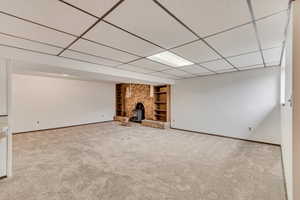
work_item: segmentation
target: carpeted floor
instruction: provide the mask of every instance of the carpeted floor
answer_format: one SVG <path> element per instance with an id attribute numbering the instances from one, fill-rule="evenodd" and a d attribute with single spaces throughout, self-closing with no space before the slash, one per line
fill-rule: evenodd
<path id="1" fill-rule="evenodd" d="M 174 130 L 162 130 L 138 126 L 130 127 L 119 126 L 116 122 L 107 123 L 15 135 L 13 138 L 14 174 L 13 178 L 0 180 L 0 200 L 7 200 L 285 200 L 285 193 L 282 172 L 280 148 L 276 146 L 247 142 L 219 137 Z"/>

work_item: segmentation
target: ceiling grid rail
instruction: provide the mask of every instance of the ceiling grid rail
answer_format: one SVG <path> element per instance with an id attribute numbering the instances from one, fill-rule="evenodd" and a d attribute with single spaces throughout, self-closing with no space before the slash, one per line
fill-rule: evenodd
<path id="1" fill-rule="evenodd" d="M 259 50 L 261 54 L 261 56 L 263 63 L 264 67 L 266 67 L 265 59 L 264 56 L 261 42 L 258 32 L 257 23 L 256 25 L 255 18 L 253 8 L 251 0 L 247 0 L 247 4 L 251 15 L 253 27 L 255 32 L 256 38 L 258 44 Z"/>
<path id="2" fill-rule="evenodd" d="M 100 18 L 78 7 L 66 2 L 63 0 L 59 0 L 59 1 L 68 5 L 85 13 L 98 19 L 94 24 L 85 31 L 82 35 L 77 38 L 70 44 L 60 52 L 57 56 L 59 56 L 66 50 L 67 50 L 75 43 L 80 39 L 84 39 L 97 44 L 106 46 L 108 45 L 101 44 L 92 40 L 87 39 L 83 37 L 83 36 L 93 28 L 101 21 L 108 24 L 125 32 L 131 35 L 144 41 L 154 45 L 166 51 L 168 51 L 168 49 L 161 46 L 136 34 L 132 33 L 127 30 L 120 27 L 105 20 L 103 19 L 111 12 L 120 4 L 125 0 L 118 1 L 120 2 L 115 6 L 103 16 Z M 193 75 L 197 75 L 188 72 L 179 68 L 167 65 L 168 67 Z M 126 51 L 125 52 L 136 56 L 139 57 L 141 57 L 136 60 L 143 59 L 147 59 L 147 57 L 143 57 Z M 137 61 L 135 60 L 121 64 L 129 64 L 134 61 Z M 119 50 L 124 52 L 123 50 L 117 49 Z M 164 65 L 166 65 L 162 63 L 158 63 Z M 108 47 L 113 48 L 113 47 L 108 46 Z M 154 62 L 156 61 L 151 60 Z"/>
<path id="3" fill-rule="evenodd" d="M 288 30 L 291 18 L 291 10 L 292 2 L 295 0 L 290 0 L 289 2 L 289 6 L 287 14 L 288 15 L 288 19 L 285 27 L 284 36 L 284 41 L 282 47 L 280 59 L 280 65 L 281 67 L 283 63 L 284 53 L 286 46 L 287 41 L 288 33 L 289 30 Z"/>
<path id="4" fill-rule="evenodd" d="M 129 34 L 142 40 L 149 43 L 154 45 L 166 51 L 169 51 L 175 47 L 170 48 L 166 48 L 159 45 L 151 41 L 140 36 L 129 31 L 110 22 L 104 19 L 104 17 L 102 17 L 102 22 L 106 23 Z M 70 6 L 98 19 L 99 20 L 100 18 L 78 7 L 66 2 L 63 0 L 58 0 Z M 168 67 L 193 75 L 198 75 L 186 71 L 182 69 L 167 65 Z M 147 57 L 145 57 L 137 55 L 139 57 L 141 57 L 135 60 L 123 63 L 121 64 L 129 64 L 138 60 L 143 59 L 147 59 Z M 216 74 L 217 74 L 216 72 L 198 64 L 199 63 L 195 63 L 195 65 L 201 68 L 203 68 L 207 70 Z M 82 36 L 81 38 L 89 41 L 92 42 L 96 43 L 100 45 L 104 45 L 92 40 L 87 39 Z M 198 40 L 194 40 L 187 43 L 185 43 L 185 45 L 187 44 L 201 40 L 202 39 L 196 39 Z M 150 60 L 153 62 L 156 62 L 152 60 Z M 148 68 L 142 67 L 143 68 L 147 69 Z M 176 53 L 172 52 L 173 53 L 177 55 Z M 161 72 L 159 71 L 154 71 L 157 72 Z M 184 46 L 184 45 L 180 45 L 180 46 Z M 127 52 L 125 53 L 129 53 L 131 52 Z M 92 29 L 94 27 L 93 25 Z M 178 47 L 177 45 L 176 49 Z M 198 35 L 197 37 L 199 38 Z M 75 43 L 77 40 L 74 42 Z M 162 64 L 161 62 L 160 64 Z M 164 63 L 163 65 L 165 65 Z M 118 65 L 117 67 L 119 67 Z"/>
<path id="5" fill-rule="evenodd" d="M 111 12 L 116 8 L 123 2 L 125 1 L 123 0 L 121 0 L 117 3 L 109 10 L 100 18 L 97 19 L 96 22 L 95 22 L 88 28 L 78 37 L 73 41 L 66 47 L 60 52 L 59 52 L 58 56 L 60 56 L 64 51 L 68 49 L 75 43 L 80 39 L 89 31 L 94 27 L 103 19 Z"/>
<path id="6" fill-rule="evenodd" d="M 194 31 L 184 23 L 172 13 L 165 7 L 159 2 L 156 0 L 152 0 L 167 13 L 172 17 L 178 22 L 182 25 L 192 33 L 203 42 L 216 53 L 225 61 L 234 68 L 238 71 L 240 70 L 236 67 L 228 60 L 216 49 L 210 45 L 207 41 L 202 38 Z"/>

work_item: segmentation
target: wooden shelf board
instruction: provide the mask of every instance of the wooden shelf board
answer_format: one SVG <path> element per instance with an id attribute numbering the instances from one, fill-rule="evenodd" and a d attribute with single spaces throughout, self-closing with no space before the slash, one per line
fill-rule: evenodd
<path id="1" fill-rule="evenodd" d="M 155 114 L 155 116 L 166 117 L 166 115 L 164 114 Z"/>
<path id="2" fill-rule="evenodd" d="M 159 88 L 165 88 L 167 86 L 165 85 L 157 85 L 154 87 Z"/>
<path id="3" fill-rule="evenodd" d="M 155 104 L 167 104 L 167 102 L 163 101 L 156 101 Z"/>
<path id="4" fill-rule="evenodd" d="M 167 112 L 167 110 L 161 109 L 155 109 L 155 111 L 163 112 Z"/>

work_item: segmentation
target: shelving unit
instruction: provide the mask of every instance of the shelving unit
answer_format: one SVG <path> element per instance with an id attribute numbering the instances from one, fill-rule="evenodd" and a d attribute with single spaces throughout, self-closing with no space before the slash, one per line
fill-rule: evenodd
<path id="1" fill-rule="evenodd" d="M 125 89 L 122 84 L 116 84 L 116 116 L 126 116 L 125 109 Z"/>
<path id="2" fill-rule="evenodd" d="M 170 86 L 168 85 L 162 85 L 158 86 L 154 86 L 154 108 L 155 115 L 154 113 L 155 119 L 156 121 L 167 122 L 169 121 L 169 112 L 170 90 Z"/>

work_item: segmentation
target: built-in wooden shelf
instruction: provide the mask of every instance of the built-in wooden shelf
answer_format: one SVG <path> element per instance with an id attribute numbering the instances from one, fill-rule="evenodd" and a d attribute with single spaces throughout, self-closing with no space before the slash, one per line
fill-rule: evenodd
<path id="1" fill-rule="evenodd" d="M 170 121 L 169 118 L 169 104 L 170 98 L 169 100 L 170 92 L 170 86 L 168 85 L 162 85 L 158 86 L 154 86 L 154 99 L 155 97 L 154 104 L 155 104 L 154 111 L 155 120 L 157 121 L 166 122 Z"/>
<path id="2" fill-rule="evenodd" d="M 116 108 L 117 106 L 116 111 L 116 116 L 125 116 L 126 112 L 125 114 L 125 88 L 121 85 L 123 84 L 116 84 Z"/>

